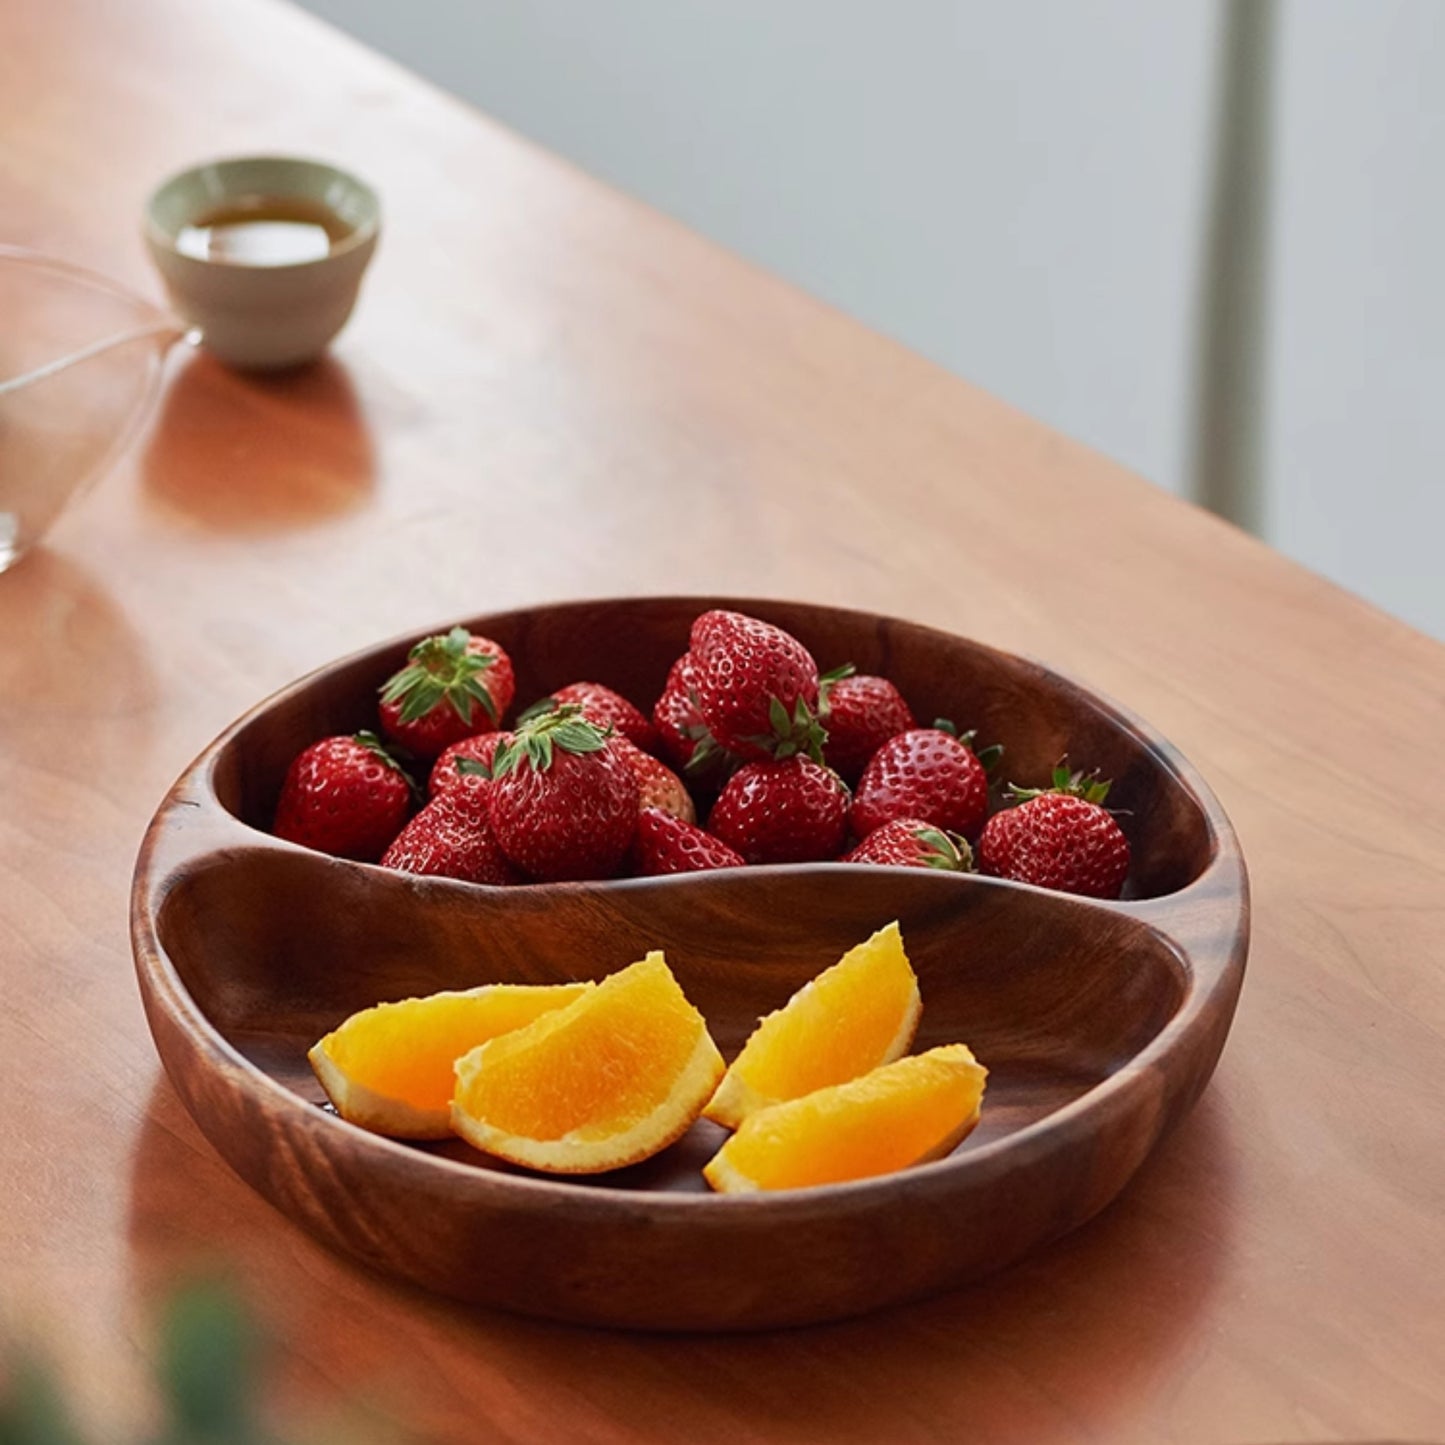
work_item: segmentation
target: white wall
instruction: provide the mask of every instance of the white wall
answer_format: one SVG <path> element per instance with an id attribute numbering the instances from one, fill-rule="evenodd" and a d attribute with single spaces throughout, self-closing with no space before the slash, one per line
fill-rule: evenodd
<path id="1" fill-rule="evenodd" d="M 1269 346 L 1266 534 L 1291 554 L 1445 640 L 1445 5 L 1436 0 L 1299 0 L 1286 8 L 1280 51 Z"/>
<path id="2" fill-rule="evenodd" d="M 983 0 L 689 0 L 422 0 L 303 0 L 315 10 L 573 160 L 1166 486 L 1187 492 L 1208 165 L 1214 138 L 1220 6 L 1216 0 L 1026 0 L 1008 6 Z M 1437 257 L 1445 254 L 1445 5 L 1436 0 L 1292 0 L 1282 6 L 1275 70 L 1274 195 L 1264 445 L 1266 534 L 1280 547 L 1445 638 L 1445 578 L 1435 540 L 1445 526 L 1444 286 Z"/>

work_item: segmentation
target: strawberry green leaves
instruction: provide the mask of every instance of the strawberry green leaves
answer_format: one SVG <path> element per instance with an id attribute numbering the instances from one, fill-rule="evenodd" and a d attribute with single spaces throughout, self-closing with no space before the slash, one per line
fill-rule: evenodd
<path id="1" fill-rule="evenodd" d="M 721 747 L 745 759 L 785 760 L 800 753 L 819 761 L 825 736 L 817 719 L 819 684 L 817 665 L 808 650 L 787 632 L 760 619 L 725 610 L 713 610 L 699 615 L 690 631 L 691 672 L 697 712 Z"/>
<path id="2" fill-rule="evenodd" d="M 494 727 L 498 719 L 498 707 L 483 679 L 487 671 L 496 665 L 496 657 L 473 648 L 473 640 L 464 627 L 455 626 L 445 635 L 423 639 L 410 650 L 407 665 L 391 677 L 381 690 L 382 703 L 400 704 L 399 720 L 405 725 L 419 720 L 445 701 L 465 724 L 472 723 L 474 705 L 479 704 Z"/>
<path id="3" fill-rule="evenodd" d="M 538 712 L 520 723 L 512 740 L 499 749 L 493 761 L 491 777 L 502 778 L 526 763 L 535 771 L 546 772 L 552 768 L 555 749 L 578 755 L 602 751 L 612 735 L 584 717 L 580 705 L 568 704 Z"/>
<path id="4" fill-rule="evenodd" d="M 973 855 L 969 844 L 961 835 L 915 818 L 902 818 L 889 821 L 871 833 L 850 853 L 844 857 L 843 862 L 927 868 L 947 872 L 970 872 L 973 868 Z"/>
<path id="5" fill-rule="evenodd" d="M 1071 771 L 1065 758 L 1052 769 L 1051 787 L 1029 789 L 1010 784 L 1006 791 L 1009 802 L 1021 802 L 1047 795 L 1070 796 L 1103 807 L 1112 785 L 1111 780 L 1100 780 L 1097 769 L 1086 775 L 1082 770 Z"/>
<path id="6" fill-rule="evenodd" d="M 976 728 L 960 733 L 955 723 L 947 717 L 938 717 L 933 720 L 932 727 L 953 737 L 971 750 L 990 777 L 994 776 L 1004 753 L 1004 745 L 995 743 L 982 748 L 975 746 L 978 733 Z"/>
<path id="7" fill-rule="evenodd" d="M 549 882 L 614 876 L 621 866 L 634 834 L 640 807 L 640 783 L 631 763 L 614 741 L 611 727 L 604 730 L 586 718 L 578 704 L 566 704 L 523 723 L 494 756 L 488 795 L 490 822 L 504 854 L 532 880 Z"/>
<path id="8" fill-rule="evenodd" d="M 918 828 L 914 835 L 919 845 L 919 857 L 923 866 L 943 871 L 968 871 L 972 862 L 972 852 L 967 841 L 957 834 L 933 827 Z"/>
<path id="9" fill-rule="evenodd" d="M 376 733 L 369 730 L 362 730 L 352 735 L 354 741 L 366 749 L 385 765 L 407 776 L 405 769 Z"/>
<path id="10" fill-rule="evenodd" d="M 768 713 L 772 733 L 748 735 L 745 739 L 778 762 L 801 753 L 815 762 L 823 763 L 823 746 L 827 739 L 827 733 L 805 700 L 797 698 L 790 716 L 787 706 L 777 696 L 769 698 Z"/>
<path id="11" fill-rule="evenodd" d="M 478 734 L 492 732 L 514 698 L 515 676 L 511 660 L 499 643 L 456 626 L 446 633 L 424 639 L 411 648 L 405 665 L 382 685 L 379 713 L 380 729 L 389 742 L 407 747 L 419 758 L 432 762 L 454 743 Z"/>
<path id="12" fill-rule="evenodd" d="M 377 734 L 369 730 L 363 730 L 352 735 L 352 739 L 384 765 L 400 775 L 405 782 L 413 800 L 419 802 L 424 801 L 424 796 L 412 772 L 407 765 L 415 760 L 407 750 L 395 745 L 389 748 Z"/>

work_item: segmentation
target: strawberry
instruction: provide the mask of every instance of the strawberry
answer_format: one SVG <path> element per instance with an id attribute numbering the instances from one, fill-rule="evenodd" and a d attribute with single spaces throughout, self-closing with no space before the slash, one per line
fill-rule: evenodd
<path id="1" fill-rule="evenodd" d="M 694 825 L 658 808 L 644 808 L 639 815 L 632 855 L 638 874 L 652 876 L 744 866 L 746 860 L 726 844 Z"/>
<path id="2" fill-rule="evenodd" d="M 816 664 L 804 646 L 784 630 L 740 613 L 716 610 L 699 615 L 691 628 L 691 651 L 696 663 L 696 706 L 714 739 L 722 747 L 744 759 L 786 758 L 802 751 L 820 762 L 823 734 L 816 717 L 820 681 Z"/>
<path id="3" fill-rule="evenodd" d="M 449 745 L 433 765 L 428 784 L 429 797 L 434 799 L 462 784 L 474 789 L 480 787 L 483 791 L 490 780 L 491 766 L 497 749 L 513 735 L 508 732 L 491 732 L 470 737 Z"/>
<path id="4" fill-rule="evenodd" d="M 453 786 L 427 804 L 399 833 L 381 859 L 382 866 L 418 874 L 443 876 L 473 883 L 507 885 L 525 881 L 500 849 L 491 828 L 487 792 L 491 781 L 476 774 L 471 776 L 481 787 Z"/>
<path id="5" fill-rule="evenodd" d="M 652 718 L 665 755 L 701 795 L 715 795 L 724 778 L 742 762 L 720 746 L 698 710 L 698 667 L 692 652 L 685 652 L 670 668 L 666 685 L 652 710 Z"/>
<path id="6" fill-rule="evenodd" d="M 412 647 L 406 666 L 393 675 L 381 688 L 380 722 L 387 739 L 426 760 L 436 759 L 448 745 L 465 737 L 494 730 L 514 697 L 515 679 L 511 661 L 501 646 L 487 638 L 473 636 L 459 625 L 446 634 L 427 638 Z"/>
<path id="7" fill-rule="evenodd" d="M 827 733 L 824 760 L 846 780 L 856 782 L 873 755 L 884 742 L 916 725 L 909 707 L 894 684 L 881 677 L 854 673 L 851 664 L 826 675 L 820 682 L 820 716 Z"/>
<path id="8" fill-rule="evenodd" d="M 968 872 L 972 867 L 972 852 L 966 840 L 918 819 L 893 819 L 876 829 L 839 861 L 880 865 L 924 867 L 945 871 Z"/>
<path id="9" fill-rule="evenodd" d="M 339 857 L 370 862 L 377 861 L 406 821 L 413 793 L 411 780 L 374 734 L 362 731 L 354 736 L 332 736 L 309 746 L 293 760 L 285 777 L 276 810 L 273 830 L 276 836 Z"/>
<path id="10" fill-rule="evenodd" d="M 514 738 L 495 755 L 488 798 L 493 831 L 506 856 L 532 878 L 545 881 L 611 877 L 616 873 L 633 838 L 639 810 L 639 787 L 631 765 L 603 731 L 583 717 L 578 706 L 569 704 L 539 715 L 518 726 Z"/>
<path id="11" fill-rule="evenodd" d="M 917 818 L 945 830 L 972 836 L 983 823 L 989 801 L 986 769 L 966 743 L 947 731 L 936 728 L 912 728 L 889 739 L 876 752 L 861 775 L 849 819 L 855 836 L 865 838 L 884 824 L 898 818 Z"/>
<path id="12" fill-rule="evenodd" d="M 1094 898 L 1119 898 L 1129 867 L 1130 847 L 1115 818 L 1103 806 L 1111 784 L 1074 772 L 1062 765 L 1054 770 L 1051 789 L 1009 789 L 1019 804 L 993 815 L 984 829 L 979 846 L 980 864 L 986 874 Z"/>
<path id="13" fill-rule="evenodd" d="M 605 729 L 609 726 L 647 753 L 659 753 L 661 740 L 656 728 L 636 706 L 620 694 L 604 685 L 593 682 L 576 682 L 558 689 L 550 696 L 555 706 L 570 703 L 580 705 L 584 717 Z"/>
<path id="14" fill-rule="evenodd" d="M 679 657 L 672 665 L 663 691 L 654 708 L 652 718 L 664 751 L 676 767 L 686 772 L 688 776 L 704 783 L 715 780 L 728 764 L 729 759 L 713 737 L 697 706 L 698 667 L 695 657 L 689 652 Z"/>
<path id="15" fill-rule="evenodd" d="M 708 829 L 752 864 L 812 861 L 836 857 L 843 840 L 847 825 L 849 793 L 842 781 L 829 769 L 806 758 L 795 755 L 783 760 L 745 763 L 725 784 L 710 814 Z"/>
<path id="16" fill-rule="evenodd" d="M 658 759 L 647 753 L 623 736 L 613 736 L 610 745 L 624 756 L 638 780 L 640 808 L 644 810 L 651 808 L 664 811 L 688 823 L 696 823 L 696 807 L 681 778 Z"/>

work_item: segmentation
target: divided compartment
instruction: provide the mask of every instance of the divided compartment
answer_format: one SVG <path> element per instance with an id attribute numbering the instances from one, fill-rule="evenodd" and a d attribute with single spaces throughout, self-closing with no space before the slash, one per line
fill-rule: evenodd
<path id="1" fill-rule="evenodd" d="M 1125 896 L 1145 898 L 1176 891 L 1198 878 L 1213 855 L 1214 841 L 1207 813 L 1163 749 L 1145 739 L 1126 715 L 1040 665 L 931 628 L 863 613 L 801 604 L 732 599 L 663 598 L 562 604 L 470 619 L 465 625 L 498 641 L 513 659 L 517 677 L 517 710 L 571 681 L 605 682 L 649 711 L 662 689 L 670 665 L 687 647 L 691 622 L 711 606 L 744 611 L 787 629 L 808 647 L 824 672 L 849 661 L 861 672 L 886 676 L 899 688 L 922 726 L 946 716 L 962 731 L 977 729 L 978 746 L 1003 743 L 1000 779 L 1030 786 L 1045 784 L 1060 758 L 1113 781 L 1109 799 L 1134 853 Z M 220 747 L 213 783 L 225 808 L 256 828 L 268 831 L 286 768 L 301 748 L 327 735 L 376 727 L 377 689 L 402 663 L 416 636 L 368 650 L 303 679 L 245 719 Z"/>
<path id="2" fill-rule="evenodd" d="M 737 869 L 700 891 L 685 879 L 637 882 L 600 897 L 567 890 L 538 908 L 514 891 L 502 899 L 466 885 L 367 874 L 298 853 L 256 850 L 212 861 L 189 874 L 164 900 L 157 924 L 158 939 L 206 1022 L 238 1053 L 302 1100 L 325 1101 L 304 1054 L 352 1012 L 379 1002 L 493 982 L 550 983 L 603 977 L 659 947 L 727 1058 L 735 1056 L 759 1019 L 880 926 L 898 917 L 924 1002 L 916 1049 L 965 1042 L 991 1070 L 983 1120 L 961 1150 L 1019 1131 L 1084 1094 L 1136 1058 L 1175 1014 L 1188 985 L 1184 960 L 1150 928 L 1120 914 L 1103 914 L 1060 895 L 1041 898 L 1017 889 L 957 886 L 960 880 L 928 871 L 772 869 L 754 878 Z M 594 1188 L 641 1187 L 706 1192 L 698 1170 L 722 1140 L 723 1130 L 701 1120 L 685 1140 L 644 1165 L 585 1181 Z M 507 1168 L 457 1142 L 439 1151 L 490 1168 Z"/>
<path id="3" fill-rule="evenodd" d="M 1143 724 L 1039 666 L 930 629 L 851 612 L 757 601 L 648 599 L 560 605 L 471 620 L 505 645 L 518 667 L 520 704 L 566 682 L 590 677 L 650 703 L 698 611 L 720 604 L 770 619 L 799 635 L 825 668 L 846 660 L 895 680 L 923 723 L 940 713 L 1008 748 L 1007 776 L 1038 782 L 1062 753 L 1111 777 L 1135 855 L 1125 902 L 1100 904 L 1000 881 L 906 869 L 801 865 L 652 879 L 492 889 L 340 862 L 264 834 L 288 760 L 315 737 L 371 725 L 376 687 L 403 660 L 409 641 L 390 642 L 305 678 L 244 717 L 185 773 L 153 821 L 137 868 L 132 925 L 141 990 L 160 1054 L 188 1110 L 232 1167 L 280 1209 L 326 1242 L 381 1269 L 462 1299 L 583 1323 L 666 1329 L 750 1329 L 839 1318 L 976 1279 L 1070 1230 L 1106 1205 L 1205 1084 L 1224 1042 L 1242 977 L 1249 918 L 1244 870 L 1228 820 L 1188 764 Z M 849 947 L 892 918 L 899 918 L 925 1001 L 916 1050 L 961 1040 L 991 1069 L 981 1125 L 949 1158 L 884 1178 L 771 1195 L 711 1196 L 697 1173 L 724 1135 L 705 1120 L 656 1159 L 609 1176 L 552 1179 L 485 1160 L 460 1142 L 416 1146 L 375 1137 L 324 1112 L 304 1051 L 350 1012 L 387 999 L 492 981 L 541 982 L 603 976 L 659 946 L 730 1058 L 759 1018 Z"/>

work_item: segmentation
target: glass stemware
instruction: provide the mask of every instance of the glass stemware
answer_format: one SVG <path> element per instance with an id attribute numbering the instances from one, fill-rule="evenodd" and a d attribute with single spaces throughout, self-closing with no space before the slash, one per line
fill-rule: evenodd
<path id="1" fill-rule="evenodd" d="M 5 570 L 45 533 L 68 504 L 103 473 L 132 438 L 157 396 L 166 350 L 186 332 L 183 323 L 103 277 L 24 249 L 0 245 L 0 572 Z"/>

